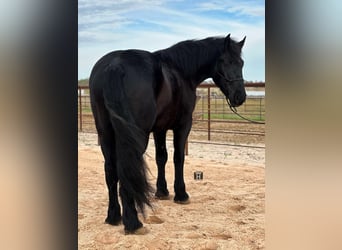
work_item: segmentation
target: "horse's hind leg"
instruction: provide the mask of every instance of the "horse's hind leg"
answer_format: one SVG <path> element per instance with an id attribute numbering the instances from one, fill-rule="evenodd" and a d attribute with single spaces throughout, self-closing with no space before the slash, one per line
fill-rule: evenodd
<path id="1" fill-rule="evenodd" d="M 141 204 L 143 197 L 141 192 L 139 195 L 140 190 L 144 190 L 144 186 L 142 182 L 146 182 L 146 179 L 141 179 L 137 178 L 137 171 L 144 171 L 143 168 L 146 168 L 145 163 L 143 159 L 143 154 L 146 149 L 148 141 L 148 133 L 143 137 L 145 138 L 140 137 L 141 141 L 140 141 L 142 148 L 139 147 L 139 150 L 133 147 L 136 145 L 128 145 L 128 141 L 132 142 L 130 138 L 122 137 L 127 143 L 119 140 L 117 142 L 117 149 L 120 186 L 119 190 L 120 194 L 123 211 L 122 219 L 123 221 L 125 233 L 128 234 L 134 233 L 135 234 L 146 234 L 145 228 L 143 228 L 143 225 L 139 220 L 136 206 L 139 208 L 141 212 L 144 212 L 143 206 L 139 206 L 139 199 Z M 123 135 L 126 131 L 122 131 Z"/>
<path id="2" fill-rule="evenodd" d="M 118 182 L 118 178 L 115 159 L 115 144 L 113 138 L 114 134 L 111 133 L 104 136 L 100 136 L 101 148 L 103 153 L 105 157 L 105 178 L 108 189 L 109 195 L 109 202 L 107 216 L 105 222 L 112 225 L 117 225 L 121 223 L 121 209 L 118 200 L 118 191 L 117 187 Z"/>
<path id="3" fill-rule="evenodd" d="M 125 227 L 125 233 L 127 234 L 137 232 L 135 231 L 143 226 L 143 225 L 139 220 L 138 218 L 137 211 L 135 207 L 135 203 L 132 195 L 126 190 L 124 186 L 120 185 L 120 193 L 123 209 L 123 223 Z"/>
<path id="4" fill-rule="evenodd" d="M 121 209 L 118 200 L 118 178 L 116 164 L 116 156 L 115 139 L 115 135 L 111 124 L 105 110 L 96 110 L 93 108 L 94 117 L 96 126 L 100 140 L 101 148 L 105 161 L 104 165 L 105 171 L 105 178 L 108 189 L 109 198 L 109 202 L 107 216 L 105 222 L 112 225 L 117 225 L 121 223 Z"/>
<path id="5" fill-rule="evenodd" d="M 158 168 L 157 186 L 157 190 L 155 194 L 156 198 L 161 199 L 167 199 L 169 196 L 169 192 L 167 188 L 167 183 L 165 177 L 165 165 L 167 161 L 168 157 L 166 146 L 166 131 L 161 131 L 163 132 L 153 132 L 155 144 L 156 161 Z"/>

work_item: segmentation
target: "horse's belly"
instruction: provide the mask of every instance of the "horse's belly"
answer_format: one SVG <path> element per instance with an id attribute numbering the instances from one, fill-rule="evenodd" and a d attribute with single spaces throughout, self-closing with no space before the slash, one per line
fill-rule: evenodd
<path id="1" fill-rule="evenodd" d="M 176 118 L 174 114 L 171 114 L 167 112 L 166 112 L 162 114 L 158 114 L 152 130 L 153 131 L 155 132 L 160 131 L 164 131 L 173 128 L 176 120 Z"/>

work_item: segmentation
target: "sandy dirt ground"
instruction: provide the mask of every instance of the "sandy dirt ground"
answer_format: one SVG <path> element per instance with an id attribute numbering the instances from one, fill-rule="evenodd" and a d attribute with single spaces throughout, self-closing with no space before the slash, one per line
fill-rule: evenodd
<path id="1" fill-rule="evenodd" d="M 171 140 L 167 141 L 169 160 L 166 167 L 168 187 L 171 195 L 171 200 L 157 200 L 153 201 L 154 209 L 147 209 L 146 218 L 140 218 L 148 232 L 144 235 L 124 235 L 123 225 L 113 226 L 104 223 L 107 210 L 108 199 L 104 176 L 103 163 L 103 157 L 97 142 L 97 134 L 79 133 L 78 138 L 79 145 L 78 206 L 78 241 L 79 249 L 222 249 L 265 249 L 265 149 L 193 143 L 189 143 L 189 153 L 185 161 L 185 180 L 191 201 L 189 205 L 181 205 L 173 202 L 173 150 Z M 154 147 L 153 140 L 150 141 L 145 157 L 150 170 L 150 182 L 155 186 L 157 172 L 154 160 Z M 203 171 L 203 180 L 194 180 L 194 171 Z"/>

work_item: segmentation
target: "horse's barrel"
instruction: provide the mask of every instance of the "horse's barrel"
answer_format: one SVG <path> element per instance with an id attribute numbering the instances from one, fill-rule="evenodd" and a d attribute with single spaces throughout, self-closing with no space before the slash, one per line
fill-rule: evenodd
<path id="1" fill-rule="evenodd" d="M 203 178 L 203 172 L 201 171 L 195 171 L 194 174 L 194 179 L 197 180 L 202 180 Z"/>

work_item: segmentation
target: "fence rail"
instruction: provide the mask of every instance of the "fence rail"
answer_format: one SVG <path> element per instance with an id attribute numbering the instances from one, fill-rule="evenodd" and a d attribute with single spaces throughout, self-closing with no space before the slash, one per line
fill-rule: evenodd
<path id="1" fill-rule="evenodd" d="M 214 84 L 203 83 L 198 86 L 196 93 L 197 95 L 197 102 L 193 114 L 193 126 L 189 137 L 189 141 L 196 140 L 203 140 L 234 143 L 237 144 L 243 144 L 264 143 L 265 125 L 261 124 L 253 124 L 246 121 L 237 116 L 230 110 L 222 93 Z M 247 83 L 245 85 L 247 92 L 247 98 L 245 103 L 237 109 L 240 114 L 250 119 L 260 121 L 265 121 L 265 83 L 261 82 L 257 83 Z M 96 133 L 95 127 L 90 105 L 89 90 L 89 86 L 78 86 L 78 130 L 82 132 L 91 132 Z M 262 95 L 248 95 L 248 91 L 262 93 Z"/>

